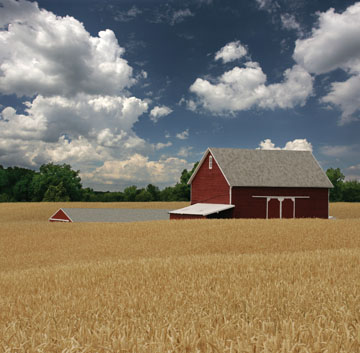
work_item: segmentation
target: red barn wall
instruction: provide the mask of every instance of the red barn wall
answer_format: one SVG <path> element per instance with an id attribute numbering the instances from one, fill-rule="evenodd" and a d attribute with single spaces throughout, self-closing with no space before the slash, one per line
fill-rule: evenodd
<path id="1" fill-rule="evenodd" d="M 230 188 L 226 180 L 216 162 L 213 157 L 212 169 L 209 169 L 209 159 L 210 153 L 209 153 L 199 169 L 191 184 L 191 204 L 201 203 L 230 204 Z"/>
<path id="2" fill-rule="evenodd" d="M 314 217 L 319 218 L 328 218 L 328 188 L 278 188 L 256 187 L 233 187 L 232 192 L 232 203 L 235 207 L 233 214 L 234 218 L 266 218 L 266 198 L 255 198 L 252 196 L 309 196 L 309 199 L 296 199 L 295 210 L 295 218 L 302 218 Z M 276 199 L 269 202 L 268 215 L 269 218 L 279 218 L 279 201 Z M 293 212 L 293 204 L 291 200 L 283 200 L 282 214 L 283 218 L 292 218 Z"/>

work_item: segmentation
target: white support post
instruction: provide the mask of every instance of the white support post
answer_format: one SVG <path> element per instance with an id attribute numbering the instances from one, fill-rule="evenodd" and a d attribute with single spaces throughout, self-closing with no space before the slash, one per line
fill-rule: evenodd
<path id="1" fill-rule="evenodd" d="M 296 198 L 291 198 L 291 199 L 293 203 L 293 218 L 295 218 L 295 208 Z"/>
<path id="2" fill-rule="evenodd" d="M 268 204 L 271 199 L 278 199 L 278 200 L 280 203 L 279 208 L 280 206 L 280 218 L 282 218 L 282 202 L 286 199 L 291 199 L 293 202 L 293 217 L 294 219 L 296 214 L 295 211 L 296 199 L 307 199 L 311 197 L 307 196 L 274 196 L 256 195 L 251 196 L 254 198 L 265 198 L 266 200 L 266 219 L 268 219 Z"/>
<path id="3" fill-rule="evenodd" d="M 282 219 L 282 203 L 284 200 L 284 198 L 283 197 L 279 197 L 278 199 L 279 203 L 279 212 L 280 210 L 279 214 L 279 218 Z"/>

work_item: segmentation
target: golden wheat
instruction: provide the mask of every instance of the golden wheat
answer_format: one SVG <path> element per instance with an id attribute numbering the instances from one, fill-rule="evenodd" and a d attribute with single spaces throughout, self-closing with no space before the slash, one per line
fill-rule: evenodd
<path id="1" fill-rule="evenodd" d="M 303 219 L 297 220 L 226 220 L 162 221 L 119 224 L 49 224 L 46 219 L 60 206 L 56 204 L 0 204 L 0 352 L 212 352 L 303 353 L 307 352 L 360 353 L 360 210 L 357 204 L 336 204 L 330 205 L 336 220 Z M 162 204 L 159 208 L 178 208 Z M 342 216 L 336 214 L 336 207 L 340 208 Z"/>

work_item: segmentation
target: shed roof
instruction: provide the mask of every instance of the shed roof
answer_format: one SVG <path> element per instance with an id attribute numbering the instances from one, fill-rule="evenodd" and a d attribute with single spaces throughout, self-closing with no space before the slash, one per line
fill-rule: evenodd
<path id="1" fill-rule="evenodd" d="M 52 215 L 49 220 L 57 220 L 56 215 L 61 209 L 64 212 L 71 222 L 132 222 L 139 221 L 162 220 L 168 220 L 169 218 L 168 210 L 162 209 L 128 209 L 118 208 L 114 209 L 104 208 L 62 208 Z"/>
<path id="2" fill-rule="evenodd" d="M 183 208 L 168 212 L 171 214 L 190 215 L 198 215 L 205 216 L 216 213 L 236 207 L 234 205 L 224 204 L 214 204 L 202 203 L 198 203 L 193 205 Z"/>
<path id="3" fill-rule="evenodd" d="M 191 183 L 201 165 L 204 161 L 208 153 L 211 153 L 230 186 L 253 187 L 309 187 L 332 188 L 333 186 L 325 173 L 313 155 L 310 151 L 274 150 L 257 150 L 224 148 L 208 148 L 198 166 L 189 181 Z"/>

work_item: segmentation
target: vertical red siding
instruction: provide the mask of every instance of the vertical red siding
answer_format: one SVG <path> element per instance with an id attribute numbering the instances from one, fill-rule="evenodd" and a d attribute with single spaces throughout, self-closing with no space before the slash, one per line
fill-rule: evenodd
<path id="1" fill-rule="evenodd" d="M 192 182 L 191 187 L 191 204 L 202 203 L 226 204 L 230 204 L 230 188 L 226 180 L 221 171 L 214 158 L 213 157 L 212 169 L 209 169 L 209 153 L 201 166 Z"/>
<path id="2" fill-rule="evenodd" d="M 284 199 L 282 203 L 282 218 L 293 218 L 294 213 L 293 212 L 294 206 L 294 202 L 290 199 Z"/>
<path id="3" fill-rule="evenodd" d="M 321 218 L 328 218 L 328 189 L 324 188 L 278 188 L 256 187 L 232 187 L 232 202 L 235 206 L 234 213 L 234 218 L 266 218 L 266 198 L 254 198 L 251 196 L 309 196 L 309 199 L 296 199 L 295 210 L 295 217 L 298 218 L 312 217 Z M 291 200 L 283 200 L 283 218 L 292 218 L 293 209 L 291 204 Z M 268 217 L 274 217 L 279 211 L 279 201 L 275 200 L 269 201 Z"/>
<path id="4" fill-rule="evenodd" d="M 268 204 L 268 218 L 280 218 L 280 202 L 276 199 L 271 199 Z M 266 203 L 265 202 L 265 207 L 266 207 Z M 265 209 L 265 214 L 266 212 L 266 208 Z M 267 200 L 265 199 L 264 199 L 265 201 Z"/>

